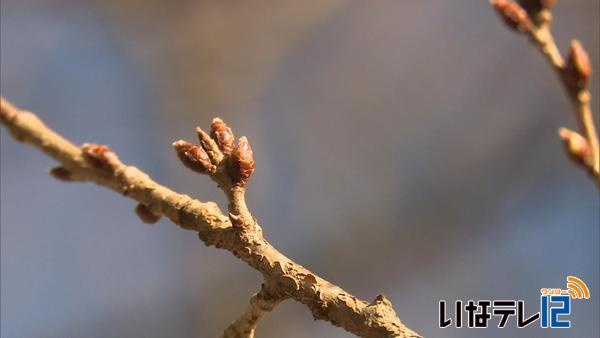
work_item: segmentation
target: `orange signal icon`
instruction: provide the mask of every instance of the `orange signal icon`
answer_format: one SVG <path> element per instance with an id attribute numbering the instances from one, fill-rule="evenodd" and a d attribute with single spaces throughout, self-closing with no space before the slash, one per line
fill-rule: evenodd
<path id="1" fill-rule="evenodd" d="M 580 279 L 574 276 L 567 276 L 567 291 L 571 298 L 576 299 L 590 299 L 590 293 L 589 289 L 585 283 Z"/>

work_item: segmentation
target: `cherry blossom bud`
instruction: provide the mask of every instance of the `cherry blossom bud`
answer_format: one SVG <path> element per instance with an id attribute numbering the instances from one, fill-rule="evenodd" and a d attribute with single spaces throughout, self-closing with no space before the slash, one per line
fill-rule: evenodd
<path id="1" fill-rule="evenodd" d="M 235 141 L 234 136 L 231 130 L 224 121 L 219 118 L 214 118 L 212 122 L 211 129 L 211 136 L 216 142 L 218 146 L 222 153 L 226 155 L 230 154 L 233 150 Z"/>
<path id="2" fill-rule="evenodd" d="M 93 166 L 97 168 L 108 169 L 113 169 L 118 163 L 118 158 L 114 152 L 107 146 L 98 144 L 90 144 L 86 143 L 81 146 L 82 154 L 85 159 Z"/>
<path id="3" fill-rule="evenodd" d="M 529 16 L 525 10 L 517 3 L 513 1 L 509 0 L 490 0 L 490 2 L 500 16 L 509 27 L 515 30 L 522 32 L 528 31 L 532 30 L 533 24 Z"/>
<path id="4" fill-rule="evenodd" d="M 186 167 L 194 171 L 199 173 L 206 174 L 214 171 L 214 167 L 211 162 L 206 152 L 198 145 L 193 144 L 182 140 L 178 140 L 172 144 L 177 153 L 180 160 Z"/>
<path id="5" fill-rule="evenodd" d="M 231 155 L 229 165 L 229 172 L 234 185 L 244 187 L 254 171 L 255 164 L 253 152 L 246 137 L 241 137 Z"/>
<path id="6" fill-rule="evenodd" d="M 567 82 L 569 89 L 576 93 L 588 87 L 592 73 L 592 67 L 588 55 L 581 45 L 577 40 L 573 40 L 571 44 L 564 69 Z"/>
<path id="7" fill-rule="evenodd" d="M 587 140 L 582 136 L 576 132 L 565 128 L 559 128 L 559 135 L 563 141 L 566 149 L 570 157 L 577 163 L 585 165 L 591 155 L 591 148 Z"/>
<path id="8" fill-rule="evenodd" d="M 214 140 L 202 129 L 198 127 L 196 130 L 200 143 L 202 147 L 206 152 L 214 165 L 218 165 L 222 160 L 223 156 L 218 146 Z"/>

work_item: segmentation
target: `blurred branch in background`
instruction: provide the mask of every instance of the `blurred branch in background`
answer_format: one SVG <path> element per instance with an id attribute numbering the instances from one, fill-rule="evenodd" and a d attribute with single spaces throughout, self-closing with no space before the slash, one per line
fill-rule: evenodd
<path id="1" fill-rule="evenodd" d="M 600 188 L 600 150 L 597 132 L 594 124 L 591 106 L 591 94 L 589 90 L 592 71 L 592 67 L 587 53 L 576 39 L 572 41 L 566 62 L 562 57 L 551 32 L 552 10 L 556 0 L 519 0 L 519 3 L 509 0 L 491 0 L 491 4 L 509 27 L 514 30 L 528 36 L 535 45 L 539 49 L 556 72 L 564 87 L 575 110 L 575 114 L 580 126 L 580 133 L 564 128 L 559 128 L 559 135 L 563 139 L 567 153 L 574 162 L 586 169 Z"/>
<path id="2" fill-rule="evenodd" d="M 185 110 L 191 106 L 197 106 L 200 100 L 207 111 L 228 112 L 239 104 L 246 104 L 257 96 L 278 69 L 279 65 L 300 41 L 343 5 L 342 0 L 289 2 L 264 1 L 256 2 L 232 1 L 225 2 L 203 1 L 151 1 L 128 0 L 116 2 L 101 2 L 114 24 L 112 28 L 129 39 L 136 39 L 136 43 L 123 45 L 143 67 L 154 65 L 144 72 L 152 75 L 163 95 L 174 98 L 165 103 L 164 109 L 170 111 Z M 191 115 L 197 112 L 185 111 Z M 156 26 L 156 22 L 164 23 Z"/>

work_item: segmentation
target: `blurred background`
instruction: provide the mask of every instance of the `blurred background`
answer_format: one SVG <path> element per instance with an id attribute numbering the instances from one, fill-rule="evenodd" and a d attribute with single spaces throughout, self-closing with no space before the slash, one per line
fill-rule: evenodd
<path id="1" fill-rule="evenodd" d="M 568 100 L 554 74 L 525 38 L 509 32 L 485 1 L 340 1 L 146 1 L 3 0 L 1 4 L 1 94 L 18 106 L 37 112 L 50 126 L 76 143 L 91 142 L 109 144 L 124 161 L 144 169 L 155 179 L 177 191 L 225 205 L 223 196 L 208 178 L 194 174 L 179 164 L 169 144 L 178 139 L 194 140 L 194 126 L 208 127 L 213 116 L 224 117 L 238 135 L 249 136 L 258 167 L 248 189 L 248 204 L 264 228 L 267 238 L 285 254 L 363 299 L 372 300 L 380 291 L 390 298 L 402 321 L 427 337 L 599 337 L 599 193 L 587 176 L 566 158 L 556 133 L 559 126 L 577 127 Z M 28 146 L 17 143 L 1 128 L 1 337 L 217 337 L 241 312 L 262 281 L 259 274 L 227 252 L 205 247 L 193 233 L 182 231 L 164 219 L 154 226 L 143 225 L 133 214 L 134 202 L 93 184 L 67 184 L 51 179 L 45 171 L 56 163 Z M 592 300 L 574 302 L 571 330 L 541 330 L 538 322 L 525 329 L 508 328 L 487 330 L 438 328 L 438 300 L 525 299 L 527 314 L 538 311 L 540 287 L 562 287 L 568 274 L 580 276 L 591 288 Z M 562 51 L 574 36 L 582 41 L 596 69 L 600 69 L 600 3 L 593 0 L 557 1 L 554 30 Z M 297 302 L 285 301 L 259 325 L 258 337 L 351 337 L 346 332 L 325 322 L 314 322 L 308 309 Z M 592 83 L 594 118 L 599 120 L 599 76 Z"/>

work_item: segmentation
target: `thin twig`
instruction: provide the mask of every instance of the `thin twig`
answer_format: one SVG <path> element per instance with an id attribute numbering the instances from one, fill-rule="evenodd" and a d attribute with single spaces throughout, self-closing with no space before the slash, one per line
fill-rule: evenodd
<path id="1" fill-rule="evenodd" d="M 578 41 L 572 41 L 568 59 L 563 58 L 556 44 L 551 31 L 552 7 L 555 1 L 549 0 L 519 0 L 519 3 L 509 0 L 490 0 L 492 5 L 508 26 L 518 32 L 527 35 L 536 47 L 545 57 L 558 76 L 574 108 L 575 116 L 579 125 L 580 133 L 563 128 L 559 128 L 559 133 L 565 144 L 568 155 L 579 165 L 585 168 L 600 188 L 600 146 L 591 108 L 591 94 L 589 90 L 589 85 L 592 71 L 587 54 Z"/>
<path id="2" fill-rule="evenodd" d="M 596 178 L 600 180 L 600 161 L 598 136 L 593 119 L 593 114 L 591 108 L 591 93 L 587 87 L 576 90 L 573 90 L 569 83 L 570 77 L 565 67 L 565 63 L 556 44 L 550 29 L 550 24 L 542 27 L 533 29 L 529 32 L 531 38 L 553 68 L 556 72 L 574 108 L 576 117 L 580 128 L 589 144 L 592 158 L 589 164 L 591 171 Z"/>
<path id="3" fill-rule="evenodd" d="M 183 157 L 184 164 L 197 168 L 198 163 L 207 165 L 212 177 L 225 190 L 230 192 L 230 217 L 225 216 L 214 202 L 202 202 L 185 195 L 179 194 L 155 182 L 145 173 L 135 167 L 124 165 L 108 147 L 89 143 L 78 147 L 47 127 L 35 114 L 20 110 L 2 98 L 0 105 L 0 120 L 17 140 L 31 144 L 59 162 L 61 166 L 50 171 L 58 179 L 72 181 L 89 181 L 108 188 L 135 200 L 146 207 L 136 213 L 143 214 L 147 221 L 156 221 L 153 217 L 145 214 L 164 216 L 184 229 L 196 231 L 203 242 L 229 251 L 262 274 L 266 284 L 272 286 L 276 294 L 294 299 L 306 305 L 315 319 L 325 320 L 361 337 L 422 337 L 401 323 L 388 299 L 379 294 L 372 303 L 361 300 L 296 263 L 278 251 L 263 237 L 261 227 L 249 214 L 243 202 L 243 186 L 248 177 L 250 159 L 247 152 L 233 153 L 224 159 L 219 159 L 219 153 L 209 159 L 220 163 L 216 167 L 204 157 L 200 149 L 192 147 L 178 155 L 194 154 L 198 157 Z M 203 144 L 210 148 L 210 141 L 204 140 Z"/>

